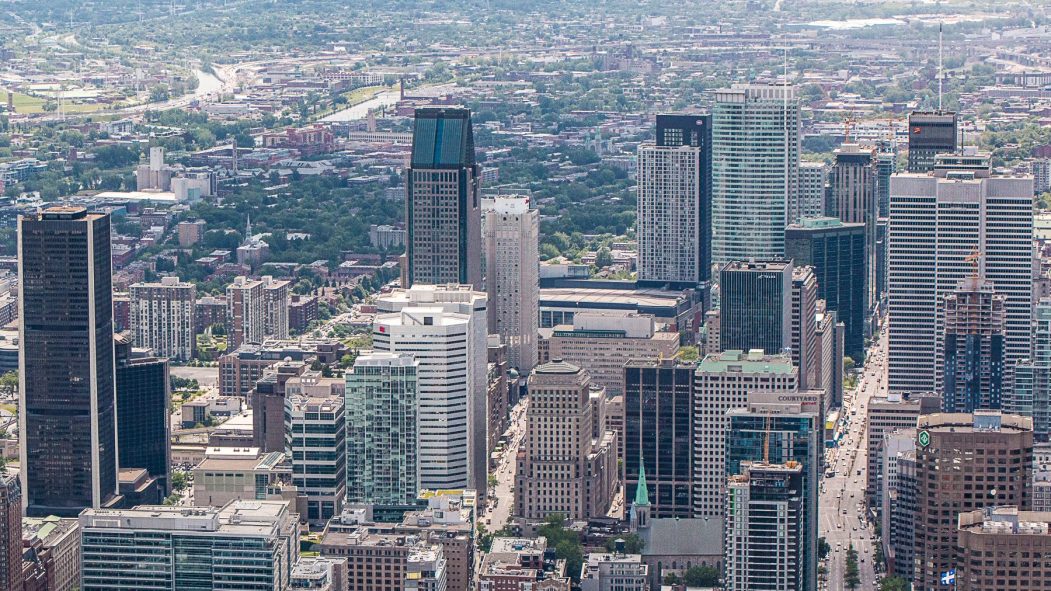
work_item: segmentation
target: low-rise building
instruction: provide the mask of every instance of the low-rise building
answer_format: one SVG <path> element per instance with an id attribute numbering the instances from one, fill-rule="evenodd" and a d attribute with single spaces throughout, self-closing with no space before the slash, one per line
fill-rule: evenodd
<path id="1" fill-rule="evenodd" d="M 635 554 L 611 553 L 592 553 L 587 556 L 582 566 L 580 578 L 580 591 L 650 591 L 648 567 L 642 560 L 641 555 Z"/>
<path id="2" fill-rule="evenodd" d="M 212 447 L 205 452 L 205 457 L 193 470 L 193 499 L 195 506 L 212 507 L 224 506 L 235 500 L 296 500 L 297 490 L 291 482 L 291 465 L 284 454 L 280 452 L 260 453 L 259 448 L 220 448 Z"/>
<path id="3" fill-rule="evenodd" d="M 566 572 L 566 561 L 556 558 L 553 548 L 547 548 L 547 539 L 541 536 L 533 539 L 499 537 L 494 539 L 489 553 L 486 554 L 481 563 L 476 591 L 570 591 L 570 580 Z"/>

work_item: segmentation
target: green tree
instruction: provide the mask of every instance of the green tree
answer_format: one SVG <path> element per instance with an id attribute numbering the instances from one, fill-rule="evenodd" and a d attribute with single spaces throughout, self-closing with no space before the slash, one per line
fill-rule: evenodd
<path id="1" fill-rule="evenodd" d="M 830 545 L 824 537 L 819 537 L 818 544 L 819 558 L 823 559 L 827 557 L 831 549 Z"/>
<path id="2" fill-rule="evenodd" d="M 699 587 L 714 587 L 719 585 L 719 572 L 717 568 L 710 566 L 694 566 L 684 571 L 682 579 L 685 585 Z"/>
<path id="3" fill-rule="evenodd" d="M 618 539 L 624 540 L 624 550 L 626 554 L 639 554 L 645 547 L 645 541 L 635 533 L 629 533 L 627 535 L 609 539 L 606 543 L 606 549 L 610 552 L 616 551 L 616 543 Z"/>
<path id="4" fill-rule="evenodd" d="M 849 356 L 843 356 L 843 369 L 845 373 L 849 372 L 855 368 L 856 364 L 855 360 Z"/>
<path id="5" fill-rule="evenodd" d="M 608 267 L 614 263 L 613 257 L 609 248 L 603 245 L 596 253 L 596 266 L 600 268 Z"/>
<path id="6" fill-rule="evenodd" d="M 691 362 L 699 360 L 699 350 L 697 346 L 684 346 L 679 348 L 678 357 L 679 359 L 686 362 Z"/>
<path id="7" fill-rule="evenodd" d="M 908 582 L 903 578 L 896 576 L 885 577 L 880 583 L 879 591 L 908 591 Z"/>
<path id="8" fill-rule="evenodd" d="M 173 471 L 171 478 L 172 490 L 179 491 L 185 490 L 189 484 L 189 479 L 187 473 L 180 471 Z"/>
<path id="9" fill-rule="evenodd" d="M 857 588 L 860 584 L 860 574 L 859 570 L 857 552 L 852 543 L 847 551 L 846 566 L 846 571 L 844 577 L 844 583 L 848 589 L 852 590 Z"/>
<path id="10" fill-rule="evenodd" d="M 6 397 L 13 397 L 17 391 L 19 384 L 19 377 L 17 371 L 9 371 L 0 376 L 0 392 Z"/>
<path id="11" fill-rule="evenodd" d="M 572 576 L 574 580 L 578 580 L 580 571 L 583 561 L 583 547 L 578 533 L 565 527 L 566 521 L 562 514 L 555 513 L 548 516 L 545 520 L 545 524 L 538 529 L 538 535 L 546 537 L 549 547 L 554 547 L 557 558 L 566 560 L 567 570 Z"/>

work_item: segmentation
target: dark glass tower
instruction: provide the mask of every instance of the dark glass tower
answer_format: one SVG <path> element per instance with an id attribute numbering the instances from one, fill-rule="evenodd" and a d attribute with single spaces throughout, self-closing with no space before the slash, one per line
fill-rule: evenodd
<path id="1" fill-rule="evenodd" d="M 727 264 L 720 272 L 720 348 L 724 351 L 733 350 L 748 351 L 752 349 L 762 349 L 769 354 L 778 354 L 789 349 L 791 345 L 792 309 L 792 283 L 793 265 L 791 261 L 735 262 Z"/>
<path id="2" fill-rule="evenodd" d="M 423 108 L 416 109 L 410 167 L 407 173 L 406 219 L 408 231 L 406 288 L 414 284 L 469 284 L 481 290 L 481 263 L 482 257 L 480 197 L 480 167 L 476 162 L 470 111 L 462 108 Z"/>
<path id="3" fill-rule="evenodd" d="M 117 497 L 118 491 L 111 275 L 110 216 L 91 213 L 80 207 L 56 207 L 19 219 L 20 325 L 21 338 L 20 373 L 20 454 L 24 501 L 27 516 L 76 516 L 83 508 L 109 506 Z"/>
<path id="4" fill-rule="evenodd" d="M 845 327 L 844 352 L 860 364 L 864 353 L 865 291 L 865 252 L 866 228 L 864 223 L 843 223 L 835 218 L 805 218 L 800 225 L 790 225 L 785 231 L 786 256 L 797 266 L 807 265 L 813 267 L 818 283 L 818 297 L 825 300 L 827 309 L 835 311 Z"/>
<path id="5" fill-rule="evenodd" d="M 118 431 L 118 447 L 121 468 L 143 468 L 157 481 L 165 497 L 169 491 L 170 457 L 170 419 L 168 413 L 168 405 L 170 398 L 169 365 L 167 360 L 152 357 L 132 358 L 130 343 L 121 337 L 117 337 L 116 348 L 116 384 Z"/>
<path id="6" fill-rule="evenodd" d="M 957 114 L 953 112 L 912 112 L 909 117 L 908 154 L 907 173 L 927 173 L 933 169 L 936 154 L 955 152 L 957 148 L 958 126 Z"/>
<path id="7" fill-rule="evenodd" d="M 623 427 L 625 492 L 627 498 L 635 498 L 639 473 L 645 465 L 652 516 L 657 517 L 692 517 L 692 496 L 693 374 L 696 368 L 695 364 L 684 364 L 669 359 L 659 360 L 631 360 L 625 366 L 625 385 L 624 402 L 625 422 Z"/>

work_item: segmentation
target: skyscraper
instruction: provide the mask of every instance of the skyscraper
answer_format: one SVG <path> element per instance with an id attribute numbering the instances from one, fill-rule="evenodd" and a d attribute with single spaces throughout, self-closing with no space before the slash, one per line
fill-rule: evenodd
<path id="1" fill-rule="evenodd" d="M 119 336 L 115 344 L 116 366 L 117 429 L 120 468 L 144 468 L 157 482 L 166 497 L 169 492 L 171 421 L 169 412 L 170 394 L 169 364 L 166 359 L 132 356 L 129 344 Z"/>
<path id="2" fill-rule="evenodd" d="M 803 390 L 815 387 L 820 382 L 817 373 L 818 365 L 816 357 L 817 351 L 817 311 L 818 289 L 817 280 L 812 268 L 807 266 L 795 266 L 792 272 L 792 305 L 790 314 L 792 319 L 790 346 L 793 362 L 799 370 L 799 389 Z"/>
<path id="3" fill-rule="evenodd" d="M 669 359 L 631 360 L 625 366 L 624 423 L 620 431 L 624 449 L 623 470 L 625 498 L 635 498 L 639 486 L 638 475 L 645 465 L 649 469 L 647 474 L 652 516 L 689 518 L 692 514 L 693 442 L 693 376 L 695 365 Z"/>
<path id="4" fill-rule="evenodd" d="M 307 513 L 304 517 L 313 524 L 322 524 L 341 512 L 346 495 L 346 469 L 347 464 L 345 406 L 342 386 L 323 392 L 288 393 L 285 397 L 285 451 L 292 464 L 292 482 L 306 498 Z"/>
<path id="5" fill-rule="evenodd" d="M 826 215 L 826 199 L 828 176 L 828 166 L 823 162 L 802 162 L 799 167 L 799 198 L 800 204 L 798 217 L 789 221 L 794 224 L 806 218 L 820 217 Z"/>
<path id="6" fill-rule="evenodd" d="M 500 335 L 502 342 L 508 346 L 508 362 L 524 375 L 531 371 L 537 360 L 539 305 L 539 212 L 531 207 L 529 197 L 502 196 L 482 201 L 486 270 L 486 285 L 489 302 L 489 333 Z"/>
<path id="7" fill-rule="evenodd" d="M 19 416 L 20 456 L 23 502 L 28 516 L 76 515 L 84 508 L 105 506 L 117 498 L 118 489 L 111 275 L 110 216 L 90 213 L 79 207 L 51 207 L 34 216 L 19 217 L 19 255 L 20 297 Z"/>
<path id="8" fill-rule="evenodd" d="M 639 280 L 644 283 L 690 288 L 711 279 L 711 114 L 693 115 L 657 115 L 657 139 L 654 145 L 644 144 L 638 148 L 638 177 L 637 233 L 639 244 Z"/>
<path id="9" fill-rule="evenodd" d="M 418 365 L 411 354 L 375 353 L 359 356 L 346 376 L 347 470 L 347 502 L 404 505 L 414 503 L 421 489 L 418 454 L 419 438 L 417 389 L 416 385 Z"/>
<path id="10" fill-rule="evenodd" d="M 419 454 L 421 485 L 425 488 L 449 489 L 486 486 L 486 347 L 486 296 L 465 286 L 416 286 L 408 290 L 395 291 L 378 299 L 377 306 L 381 312 L 373 323 L 374 350 L 395 353 L 412 353 L 419 364 L 417 378 L 420 436 Z"/>
<path id="11" fill-rule="evenodd" d="M 788 355 L 767 355 L 760 351 L 743 352 L 730 350 L 718 354 L 706 356 L 695 371 L 694 398 L 694 432 L 693 436 L 694 456 L 694 507 L 693 518 L 714 518 L 724 515 L 726 472 L 726 435 L 731 423 L 726 411 L 747 406 L 749 397 L 761 392 L 792 394 L 797 393 L 797 371 Z"/>
<path id="12" fill-rule="evenodd" d="M 933 170 L 936 155 L 944 153 L 953 153 L 957 150 L 958 126 L 957 114 L 953 112 L 923 112 L 917 111 L 909 115 L 908 157 L 907 172 L 912 173 L 926 173 Z"/>
<path id="13" fill-rule="evenodd" d="M 1033 453 L 1032 423 L 1030 419 L 1011 415 L 1002 415 L 997 411 L 978 411 L 973 414 L 932 414 L 918 418 L 916 460 L 917 508 L 915 535 L 914 586 L 919 589 L 941 589 L 941 576 L 955 567 L 958 514 L 995 506 L 1015 505 L 1024 510 L 1030 507 L 1029 483 L 1031 476 Z"/>
<path id="14" fill-rule="evenodd" d="M 130 286 L 131 314 L 130 322 L 134 346 L 152 349 L 156 355 L 186 361 L 192 360 L 196 347 L 195 317 L 196 297 L 196 286 L 188 282 L 180 282 L 177 277 L 162 277 L 159 282 L 140 282 Z"/>
<path id="15" fill-rule="evenodd" d="M 939 315 L 939 300 L 956 289 L 959 281 L 974 273 L 973 262 L 977 258 L 979 275 L 992 282 L 997 292 L 1006 297 L 1005 374 L 1010 376 L 1014 363 L 1029 356 L 1032 300 L 1032 182 L 1031 178 L 990 176 L 988 160 L 984 159 L 984 168 L 972 167 L 966 170 L 936 170 L 937 175 L 901 174 L 892 177 L 889 240 L 889 390 L 929 393 L 935 389 L 936 342 L 943 320 Z M 945 161 L 947 167 L 970 165 L 966 162 L 957 164 Z"/>
<path id="16" fill-rule="evenodd" d="M 936 392 L 942 397 L 942 412 L 969 413 L 979 409 L 1000 409 L 1003 392 L 1005 297 L 996 293 L 992 284 L 973 275 L 961 281 L 956 290 L 943 298 L 940 316 L 944 319 L 937 346 Z"/>
<path id="17" fill-rule="evenodd" d="M 816 588 L 815 577 L 808 578 L 806 553 L 807 537 L 814 538 L 813 532 L 808 532 L 805 481 L 801 466 L 794 462 L 783 464 L 771 464 L 760 462 L 745 462 L 739 474 L 729 476 L 726 496 L 725 547 L 725 589 L 729 591 L 803 591 Z"/>
<path id="18" fill-rule="evenodd" d="M 263 294 L 264 285 L 262 281 L 250 279 L 240 275 L 226 288 L 227 300 L 227 313 L 228 343 L 227 350 L 232 351 L 239 347 L 244 343 L 262 344 L 265 333 Z"/>
<path id="19" fill-rule="evenodd" d="M 845 144 L 835 150 L 835 161 L 830 173 L 830 206 L 829 215 L 847 223 L 861 223 L 865 225 L 865 254 L 863 259 L 864 267 L 865 299 L 866 313 L 876 305 L 876 229 L 878 214 L 877 187 L 877 174 L 874 149 L 851 144 Z"/>
<path id="20" fill-rule="evenodd" d="M 15 591 L 23 590 L 22 504 L 21 493 L 18 475 L 7 474 L 5 469 L 0 471 L 0 589 Z"/>
<path id="21" fill-rule="evenodd" d="M 458 283 L 471 285 L 478 289 L 482 287 L 481 262 L 483 254 L 480 216 L 480 167 L 476 161 L 470 110 L 461 108 L 421 108 L 416 110 L 410 164 L 407 174 L 406 220 L 408 233 L 407 253 L 407 288 L 417 283 L 430 284 Z"/>
<path id="22" fill-rule="evenodd" d="M 818 532 L 818 488 L 822 470 L 823 438 L 820 409 L 820 392 L 813 391 L 798 393 L 794 398 L 798 403 L 783 403 L 778 401 L 787 397 L 782 394 L 766 395 L 759 392 L 750 397 L 748 407 L 728 410 L 729 426 L 726 442 L 726 475 L 732 479 L 734 475 L 744 474 L 749 463 L 766 463 L 795 465 L 801 468 L 802 482 L 801 490 L 804 530 L 802 544 L 796 550 L 801 565 L 802 589 L 811 589 L 817 580 L 818 544 L 817 536 L 813 532 Z"/>
<path id="23" fill-rule="evenodd" d="M 860 223 L 843 224 L 838 218 L 824 217 L 820 218 L 804 218 L 800 223 L 786 228 L 786 257 L 792 260 L 795 265 L 812 267 L 817 279 L 818 298 L 825 300 L 827 309 L 835 311 L 838 319 L 845 324 L 845 352 L 860 364 L 863 359 L 865 310 L 864 294 L 865 226 Z"/>
<path id="24" fill-rule="evenodd" d="M 1004 394 L 1003 406 L 1004 412 L 1031 417 L 1033 421 L 1034 438 L 1039 441 L 1047 441 L 1051 430 L 1051 299 L 1041 298 L 1033 309 L 1033 358 L 1019 363 L 1015 369 L 1012 392 Z"/>
<path id="25" fill-rule="evenodd" d="M 599 430 L 600 438 L 593 438 L 593 425 L 597 418 L 589 399 L 590 381 L 587 371 L 559 359 L 536 367 L 529 379 L 530 402 L 522 450 L 517 457 L 518 468 L 515 479 L 514 515 L 527 519 L 540 521 L 557 512 L 571 520 L 605 516 L 617 488 L 616 432 Z"/>
<path id="26" fill-rule="evenodd" d="M 792 314 L 791 316 L 793 266 L 791 261 L 757 261 L 753 262 L 732 262 L 724 266 L 720 274 L 720 348 L 724 351 L 761 349 L 773 355 L 788 350 L 791 346 Z"/>
<path id="27" fill-rule="evenodd" d="M 784 227 L 800 216 L 798 181 L 800 142 L 799 106 L 793 86 L 781 85 L 742 84 L 714 92 L 712 155 L 713 186 L 712 199 L 712 261 L 717 264 L 753 259 L 773 259 L 784 255 Z"/>

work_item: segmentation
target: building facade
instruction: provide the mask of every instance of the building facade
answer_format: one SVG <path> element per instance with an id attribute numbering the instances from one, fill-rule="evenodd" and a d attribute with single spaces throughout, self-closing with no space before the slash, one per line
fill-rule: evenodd
<path id="1" fill-rule="evenodd" d="M 481 169 L 476 161 L 470 110 L 454 108 L 421 108 L 416 109 L 410 163 L 407 173 L 406 220 L 408 235 L 406 258 L 406 288 L 416 284 L 465 284 L 481 290 L 483 252 L 481 235 L 480 186 Z"/>
<path id="2" fill-rule="evenodd" d="M 530 401 L 524 438 L 524 451 L 519 454 L 515 484 L 514 515 L 528 520 L 541 521 L 556 512 L 571 520 L 605 516 L 617 487 L 616 432 L 603 432 L 601 438 L 593 439 L 593 425 L 596 418 L 590 400 L 590 379 L 587 371 L 563 361 L 554 361 L 537 367 L 529 378 Z"/>
<path id="3" fill-rule="evenodd" d="M 1044 560 L 1034 558 L 1051 553 L 1051 513 L 1026 512 L 1016 507 L 996 507 L 960 513 L 958 520 L 957 559 L 955 570 L 955 589 L 965 591 L 993 589 L 1005 591 L 1022 591 L 1051 587 L 1051 566 Z M 1025 560 L 1030 556 L 1035 560 Z"/>
<path id="4" fill-rule="evenodd" d="M 800 205 L 798 218 L 790 220 L 792 224 L 796 224 L 807 218 L 820 217 L 826 215 L 826 197 L 829 171 L 827 165 L 823 162 L 801 162 L 799 168 L 799 197 Z"/>
<path id="5" fill-rule="evenodd" d="M 22 506 L 21 489 L 18 476 L 6 474 L 6 468 L 0 475 L 0 589 L 19 591 L 23 588 L 23 552 L 22 529 Z"/>
<path id="6" fill-rule="evenodd" d="M 417 378 L 419 365 L 412 355 L 375 352 L 357 357 L 352 368 L 346 375 L 347 470 L 346 477 L 348 502 L 402 505 L 414 503 L 421 489 L 420 483 Z"/>
<path id="7" fill-rule="evenodd" d="M 955 291 L 943 297 L 941 314 L 943 324 L 937 345 L 936 392 L 942 397 L 942 412 L 969 413 L 979 409 L 1000 409 L 1002 402 L 1004 365 L 1005 297 L 995 292 L 992 284 L 973 276 L 962 281 Z"/>
<path id="8" fill-rule="evenodd" d="M 20 473 L 25 514 L 29 516 L 59 515 L 76 516 L 82 509 L 106 506 L 118 496 L 118 467 L 112 309 L 112 282 L 109 216 L 73 207 L 52 207 L 32 217 L 19 217 L 20 334 L 19 395 Z"/>
<path id="9" fill-rule="evenodd" d="M 834 156 L 835 160 L 830 173 L 830 200 L 828 214 L 846 223 L 862 223 L 865 228 L 865 253 L 863 259 L 865 298 L 865 311 L 871 310 L 876 304 L 876 228 L 878 216 L 877 175 L 875 150 L 852 144 L 844 144 L 835 150 Z"/>
<path id="10" fill-rule="evenodd" d="M 792 288 L 793 266 L 791 261 L 740 261 L 727 264 L 720 272 L 720 346 L 723 351 L 761 349 L 768 353 L 777 354 L 789 350 L 792 344 Z"/>
<path id="11" fill-rule="evenodd" d="M 907 173 L 927 173 L 934 169 L 935 157 L 939 154 L 956 152 L 958 144 L 958 121 L 957 114 L 953 112 L 917 112 L 910 113 L 909 120 L 908 153 Z"/>
<path id="12" fill-rule="evenodd" d="M 288 392 L 286 384 L 285 409 L 285 450 L 292 463 L 292 482 L 307 499 L 307 513 L 304 518 L 313 523 L 321 523 L 340 513 L 346 496 L 346 476 L 347 472 L 345 405 L 342 393 L 320 394 L 299 394 Z"/>
<path id="13" fill-rule="evenodd" d="M 171 444 L 171 420 L 169 412 L 171 393 L 168 360 L 150 357 L 138 358 L 131 356 L 126 344 L 117 342 L 116 347 L 116 365 L 115 382 L 117 405 L 117 425 L 120 468 L 144 468 L 157 482 L 166 497 L 170 491 L 169 477 L 171 468 L 170 448 Z"/>
<path id="14" fill-rule="evenodd" d="M 193 358 L 196 348 L 195 316 L 196 304 L 196 286 L 188 282 L 180 282 L 177 277 L 163 277 L 159 282 L 134 284 L 130 286 L 131 313 L 130 322 L 134 346 L 152 349 L 158 356 L 174 358 L 185 362 Z"/>
<path id="15" fill-rule="evenodd" d="M 508 346 L 508 362 L 523 374 L 527 374 L 537 363 L 537 333 L 539 313 L 539 211 L 530 207 L 529 197 L 497 197 L 482 200 L 483 220 L 483 237 L 485 245 L 486 286 L 489 302 L 489 333 L 500 335 L 502 342 Z"/>
<path id="16" fill-rule="evenodd" d="M 717 265 L 752 259 L 770 260 L 784 255 L 784 228 L 800 216 L 798 177 L 800 146 L 800 109 L 793 86 L 784 85 L 742 84 L 714 92 L 712 150 L 712 262 Z"/>

